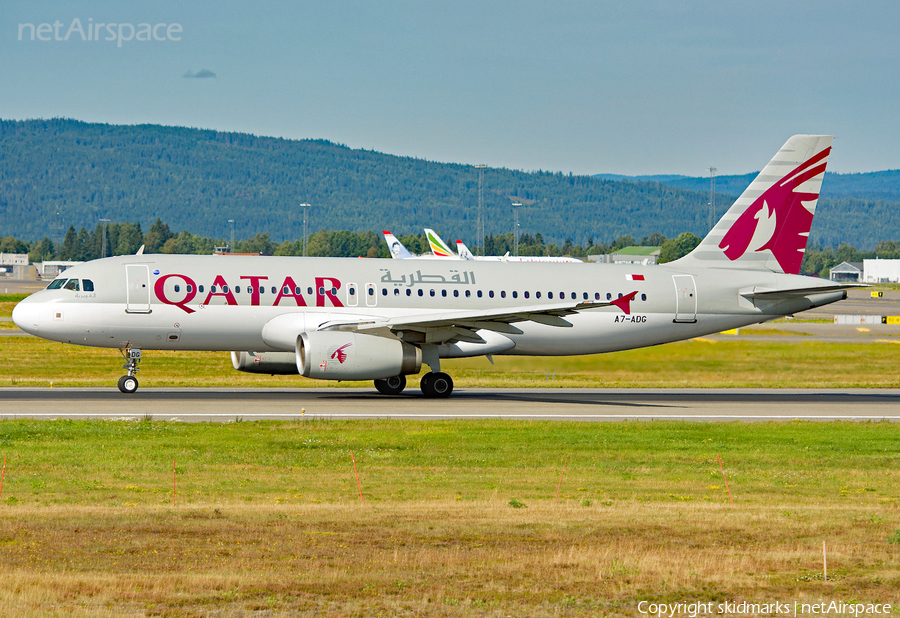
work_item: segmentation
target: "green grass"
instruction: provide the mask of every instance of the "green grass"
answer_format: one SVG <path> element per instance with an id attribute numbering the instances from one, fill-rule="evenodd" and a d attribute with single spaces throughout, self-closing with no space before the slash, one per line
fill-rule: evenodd
<path id="1" fill-rule="evenodd" d="M 0 515 L 0 614 L 20 616 L 221 615 L 635 616 L 639 601 L 831 601 L 895 602 L 900 579 L 897 571 L 900 497 L 900 425 L 887 423 L 809 423 L 711 424 L 663 422 L 583 423 L 472 420 L 448 421 L 337 421 L 198 423 L 143 421 L 52 421 L 0 420 L 0 451 L 7 457 Z M 721 455 L 735 504 L 729 501 L 716 455 Z M 353 450 L 365 503 L 360 502 L 349 451 Z M 822 540 L 828 540 L 828 582 L 822 576 Z"/>
<path id="2" fill-rule="evenodd" d="M 899 347 L 892 342 L 858 343 L 798 342 L 690 340 L 656 347 L 592 356 L 568 357 L 495 357 L 493 366 L 484 357 L 442 360 L 442 369 L 452 375 L 457 387 L 796 387 L 871 387 L 892 388 L 900 385 L 900 363 L 896 362 Z M 0 386 L 50 386 L 112 386 L 121 374 L 122 359 L 116 350 L 80 347 L 28 337 L 0 337 Z M 258 387 L 336 387 L 371 386 L 371 382 L 330 382 L 310 380 L 296 376 L 245 375 L 232 369 L 229 353 L 145 351 L 139 375 L 143 387 L 163 386 Z M 410 383 L 417 383 L 416 377 L 410 377 Z"/>
<path id="3" fill-rule="evenodd" d="M 565 457 L 568 461 L 564 495 L 567 500 L 593 499 L 670 501 L 674 500 L 721 501 L 725 491 L 715 454 L 722 453 L 734 492 L 740 502 L 762 504 L 788 493 L 795 499 L 823 497 L 872 506 L 886 502 L 900 507 L 900 425 L 887 423 L 771 424 L 621 423 L 607 424 L 506 421 L 363 421 L 237 422 L 221 424 L 187 424 L 146 420 L 116 422 L 0 420 L 0 451 L 10 459 L 2 498 L 28 502 L 121 505 L 127 503 L 161 503 L 171 499 L 172 459 L 177 463 L 180 491 L 187 502 L 258 500 L 266 502 L 350 501 L 357 499 L 349 452 L 353 450 L 364 484 L 365 495 L 376 502 L 456 498 L 482 501 L 497 493 L 526 502 L 552 498 Z"/>

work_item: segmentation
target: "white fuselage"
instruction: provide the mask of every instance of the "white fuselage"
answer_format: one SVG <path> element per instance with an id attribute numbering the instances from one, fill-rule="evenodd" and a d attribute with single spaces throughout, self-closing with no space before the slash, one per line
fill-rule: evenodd
<path id="1" fill-rule="evenodd" d="M 24 330 L 45 339 L 95 347 L 222 351 L 293 351 L 299 332 L 314 331 L 328 321 L 360 322 L 365 320 L 441 314 L 462 310 L 485 311 L 592 301 L 605 303 L 636 291 L 628 314 L 618 306 L 592 308 L 565 316 L 571 327 L 524 321 L 514 324 L 522 333 L 502 335 L 514 343 L 497 347 L 495 333 L 484 331 L 486 344 L 442 348 L 441 356 L 474 356 L 490 353 L 530 355 L 569 355 L 590 354 L 642 347 L 690 338 L 763 321 L 840 300 L 844 292 L 826 291 L 804 297 L 758 303 L 741 296 L 747 291 L 826 285 L 816 279 L 757 270 L 707 267 L 687 271 L 676 264 L 656 266 L 423 260 L 167 255 L 136 255 L 95 260 L 69 269 L 57 279 L 78 279 L 78 289 L 46 289 L 17 304 L 13 319 Z"/>

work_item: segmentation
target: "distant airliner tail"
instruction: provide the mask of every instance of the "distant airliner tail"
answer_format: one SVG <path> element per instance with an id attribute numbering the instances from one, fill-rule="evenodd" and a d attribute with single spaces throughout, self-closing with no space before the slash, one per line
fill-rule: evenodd
<path id="1" fill-rule="evenodd" d="M 437 234 L 433 229 L 425 228 L 425 232 L 433 255 L 437 257 L 457 257 L 453 252 Z"/>
<path id="2" fill-rule="evenodd" d="M 383 233 L 385 240 L 389 248 L 392 258 L 399 259 L 405 259 L 414 257 L 396 237 L 391 232 L 384 230 Z"/>
<path id="3" fill-rule="evenodd" d="M 818 135 L 796 135 L 790 138 L 713 228 L 696 249 L 683 259 L 704 261 L 715 267 L 733 265 L 742 268 L 766 270 L 782 273 L 799 273 L 834 136 Z"/>
<path id="4" fill-rule="evenodd" d="M 460 258 L 467 260 L 474 260 L 474 257 L 472 253 L 465 244 L 461 240 L 457 240 L 457 252 Z"/>

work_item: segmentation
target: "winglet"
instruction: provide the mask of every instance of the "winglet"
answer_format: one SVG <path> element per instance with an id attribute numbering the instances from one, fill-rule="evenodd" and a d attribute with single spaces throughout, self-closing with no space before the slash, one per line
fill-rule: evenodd
<path id="1" fill-rule="evenodd" d="M 634 291 L 626 295 L 611 301 L 611 304 L 616 306 L 622 310 L 626 315 L 630 315 L 630 302 L 633 301 L 638 293 L 638 291 Z"/>

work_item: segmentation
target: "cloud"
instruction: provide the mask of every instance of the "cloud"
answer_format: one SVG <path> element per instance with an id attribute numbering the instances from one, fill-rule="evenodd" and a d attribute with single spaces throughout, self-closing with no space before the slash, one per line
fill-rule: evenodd
<path id="1" fill-rule="evenodd" d="M 210 70 L 206 69 L 202 69 L 196 73 L 194 73 L 191 71 L 186 72 L 183 76 L 185 78 L 217 78 L 216 74 Z"/>

